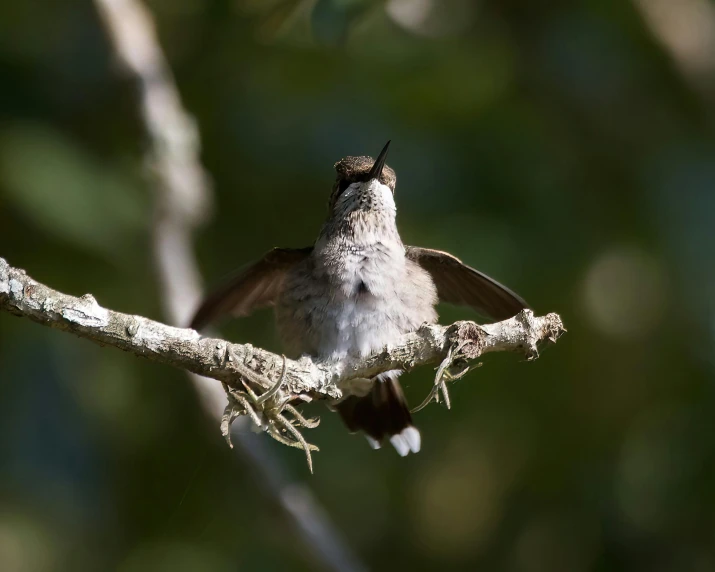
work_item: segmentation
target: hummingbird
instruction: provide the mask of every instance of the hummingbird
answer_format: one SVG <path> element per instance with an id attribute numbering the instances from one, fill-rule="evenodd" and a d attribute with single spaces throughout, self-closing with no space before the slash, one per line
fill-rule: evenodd
<path id="1" fill-rule="evenodd" d="M 228 314 L 238 317 L 245 316 L 259 308 L 273 306 L 278 333 L 288 354 L 294 357 L 305 355 L 321 359 L 340 360 L 350 356 L 368 356 L 398 342 L 403 335 L 416 330 L 425 323 L 436 323 L 438 317 L 435 307 L 439 301 L 471 307 L 485 317 L 499 321 L 512 317 L 528 306 L 522 298 L 506 287 L 448 253 L 437 250 L 404 245 L 396 226 L 395 173 L 385 162 L 390 144 L 389 140 L 376 159 L 366 156 L 348 156 L 334 164 L 337 175 L 329 200 L 328 216 L 314 244 L 304 248 L 275 248 L 212 293 L 203 301 L 193 317 L 191 327 L 197 330 Z M 403 370 L 390 370 L 369 379 L 352 380 L 341 386 L 343 397 L 330 405 L 339 414 L 350 432 L 363 432 L 372 448 L 379 448 L 387 439 L 402 457 L 421 449 L 421 434 L 415 427 L 399 381 Z"/>

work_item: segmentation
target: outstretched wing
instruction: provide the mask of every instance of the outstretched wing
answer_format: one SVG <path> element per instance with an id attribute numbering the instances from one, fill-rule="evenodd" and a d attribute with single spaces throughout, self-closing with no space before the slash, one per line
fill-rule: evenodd
<path id="1" fill-rule="evenodd" d="M 458 305 L 470 306 L 481 314 L 497 320 L 508 319 L 527 307 L 527 303 L 518 295 L 484 274 L 464 264 L 457 258 L 443 251 L 407 246 L 405 255 L 418 264 L 431 275 L 436 287 L 440 301 Z"/>
<path id="2" fill-rule="evenodd" d="M 213 292 L 204 300 L 192 319 L 190 327 L 198 330 L 224 315 L 231 314 L 238 317 L 247 315 L 256 309 L 273 305 L 280 292 L 283 281 L 289 270 L 296 264 L 306 259 L 314 247 L 307 247 L 299 249 L 276 248 L 267 253 L 263 258 L 242 270 L 233 278 Z"/>

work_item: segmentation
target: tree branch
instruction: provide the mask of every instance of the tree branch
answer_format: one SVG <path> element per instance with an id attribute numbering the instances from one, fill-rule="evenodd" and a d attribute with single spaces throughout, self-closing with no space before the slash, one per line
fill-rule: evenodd
<path id="1" fill-rule="evenodd" d="M 337 399 L 341 397 L 340 385 L 350 379 L 372 377 L 377 373 L 393 369 L 409 370 L 418 366 L 450 359 L 448 366 L 469 364 L 485 353 L 499 351 L 522 351 L 530 360 L 538 357 L 538 344 L 543 341 L 555 342 L 565 330 L 557 313 L 536 318 L 529 309 L 503 322 L 486 325 L 463 321 L 448 326 L 424 324 L 418 331 L 404 335 L 398 344 L 368 358 L 351 357 L 340 361 L 322 361 L 303 357 L 297 360 L 291 360 L 248 344 L 235 344 L 219 339 L 201 337 L 195 330 L 172 327 L 143 317 L 121 313 L 101 307 L 91 294 L 75 297 L 54 290 L 32 279 L 22 270 L 11 267 L 0 257 L 0 308 L 19 316 L 24 316 L 44 325 L 64 330 L 103 345 L 109 345 L 155 361 L 219 380 L 231 388 L 244 392 L 247 381 L 268 392 L 282 378 L 279 394 L 282 401 L 299 398 L 322 399 Z"/>

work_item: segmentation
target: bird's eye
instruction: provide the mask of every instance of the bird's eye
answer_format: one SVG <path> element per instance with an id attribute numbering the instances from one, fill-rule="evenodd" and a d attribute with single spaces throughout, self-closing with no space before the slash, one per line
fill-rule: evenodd
<path id="1" fill-rule="evenodd" d="M 346 189 L 350 186 L 351 182 L 349 180 L 345 179 L 340 181 L 338 196 L 342 195 Z"/>

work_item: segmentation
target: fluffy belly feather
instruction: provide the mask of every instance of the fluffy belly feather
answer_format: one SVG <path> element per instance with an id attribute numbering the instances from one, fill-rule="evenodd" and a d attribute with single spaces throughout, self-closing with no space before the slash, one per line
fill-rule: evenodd
<path id="1" fill-rule="evenodd" d="M 423 322 L 436 322 L 436 294 L 434 284 L 427 273 L 404 257 L 404 249 L 387 250 L 381 247 L 343 253 L 329 264 L 316 268 L 315 262 L 309 262 L 289 279 L 277 308 L 278 325 L 286 346 L 297 352 L 338 359 L 347 355 L 368 355 L 396 342 L 403 334 L 417 329 Z"/>
<path id="2" fill-rule="evenodd" d="M 382 349 L 387 345 L 396 341 L 404 332 L 398 325 L 401 321 L 398 317 L 400 310 L 392 303 L 375 298 L 370 295 L 363 295 L 344 300 L 331 305 L 326 308 L 329 322 L 333 326 L 328 326 L 321 341 L 320 354 L 337 358 L 350 354 L 355 354 L 364 356 Z"/>

